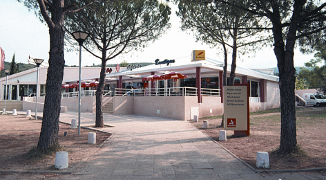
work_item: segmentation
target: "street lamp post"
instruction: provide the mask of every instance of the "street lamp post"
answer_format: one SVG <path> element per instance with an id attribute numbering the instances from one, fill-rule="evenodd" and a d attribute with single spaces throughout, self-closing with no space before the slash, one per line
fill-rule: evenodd
<path id="1" fill-rule="evenodd" d="M 79 100 L 78 109 L 78 135 L 80 135 L 80 122 L 81 106 L 81 50 L 83 43 L 88 36 L 88 33 L 80 31 L 75 31 L 77 32 L 72 33 L 73 36 L 76 41 L 78 42 L 80 47 L 79 48 L 79 85 L 78 96 Z"/>
<path id="2" fill-rule="evenodd" d="M 6 96 L 8 96 L 8 92 L 7 85 L 8 75 L 10 71 L 11 70 L 5 70 L 6 78 L 5 94 L 5 112 L 4 110 L 3 114 L 6 114 L 6 102 L 8 97 Z"/>
<path id="3" fill-rule="evenodd" d="M 37 107 L 38 99 L 37 101 L 38 95 L 38 91 L 39 81 L 38 83 L 39 77 L 39 68 L 40 64 L 45 60 L 43 59 L 37 59 L 35 58 L 33 59 L 37 66 L 37 78 L 36 93 L 36 98 L 35 113 L 35 120 L 37 120 Z"/>

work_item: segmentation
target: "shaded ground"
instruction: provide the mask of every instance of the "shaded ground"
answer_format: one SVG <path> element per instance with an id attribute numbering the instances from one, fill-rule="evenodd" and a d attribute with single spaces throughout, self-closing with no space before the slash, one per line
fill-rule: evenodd
<path id="1" fill-rule="evenodd" d="M 2 115 L 0 118 L 0 159 L 0 170 L 16 170 L 20 171 L 33 170 L 44 171 L 55 170 L 54 166 L 55 162 L 55 153 L 42 160 L 31 160 L 26 157 L 26 153 L 33 147 L 37 145 L 41 127 L 41 120 L 31 120 L 23 115 L 14 116 L 10 115 Z M 59 131 L 59 142 L 61 146 L 63 146 L 65 151 L 68 151 L 69 163 L 69 168 L 67 170 L 83 160 L 85 160 L 93 154 L 98 151 L 99 147 L 111 134 L 107 133 L 96 132 L 96 144 L 88 144 L 88 132 L 95 132 L 90 130 L 81 129 L 81 134 L 78 136 L 78 129 L 70 129 L 70 125 L 59 123 L 60 128 Z M 67 132 L 67 136 L 64 136 L 64 132 Z"/>
<path id="2" fill-rule="evenodd" d="M 221 121 L 221 117 L 213 117 L 200 119 L 199 122 L 194 122 L 193 124 L 215 140 L 234 154 L 255 168 L 256 164 L 256 153 L 260 151 L 269 152 L 270 156 L 269 158 L 271 169 L 301 169 L 326 167 L 326 141 L 324 136 L 326 127 L 326 108 L 322 107 L 314 108 L 311 107 L 307 108 L 297 108 L 297 140 L 300 147 L 304 152 L 305 156 L 298 156 L 297 154 L 290 156 L 284 156 L 274 153 L 270 153 L 279 148 L 280 140 L 280 132 L 281 128 L 280 113 L 271 111 L 270 113 L 259 114 L 250 115 L 251 135 L 246 137 L 235 138 L 231 135 L 235 132 L 231 131 L 227 131 L 227 141 L 218 141 L 219 131 L 224 129 L 220 127 Z M 209 129 L 202 129 L 203 120 L 209 120 Z"/>

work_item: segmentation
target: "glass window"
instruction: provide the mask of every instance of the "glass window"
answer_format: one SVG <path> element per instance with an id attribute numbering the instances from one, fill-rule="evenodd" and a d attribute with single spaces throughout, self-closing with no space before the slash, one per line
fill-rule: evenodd
<path id="1" fill-rule="evenodd" d="M 31 96 L 32 97 L 36 95 L 36 85 L 29 85 L 28 88 L 28 93 L 27 91 L 28 96 Z"/>
<path id="2" fill-rule="evenodd" d="M 46 90 L 45 86 L 46 87 L 47 86 L 43 85 L 40 85 L 40 96 L 45 96 Z"/>
<path id="3" fill-rule="evenodd" d="M 3 92 L 3 97 L 4 101 L 6 99 L 8 100 L 9 98 L 8 99 L 9 93 L 9 85 L 7 85 L 7 93 L 6 92 L 6 85 L 3 86 L 3 90 L 4 94 Z M 7 98 L 4 97 L 6 97 L 6 96 L 7 95 Z"/>
<path id="4" fill-rule="evenodd" d="M 11 100 L 17 100 L 17 85 L 12 85 L 11 95 L 11 97 L 12 95 Z"/>
<path id="5" fill-rule="evenodd" d="M 255 81 L 251 81 L 251 97 L 259 97 L 259 83 Z"/>

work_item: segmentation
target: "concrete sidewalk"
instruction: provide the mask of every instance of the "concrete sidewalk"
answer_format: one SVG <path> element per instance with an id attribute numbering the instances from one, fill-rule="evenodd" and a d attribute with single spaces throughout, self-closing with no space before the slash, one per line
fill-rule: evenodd
<path id="1" fill-rule="evenodd" d="M 104 114 L 104 125 L 115 126 L 104 129 L 114 134 L 110 140 L 105 144 L 96 157 L 76 168 L 71 178 L 74 179 L 144 179 L 183 179 L 187 180 L 192 179 L 279 179 L 315 179 L 324 178 L 307 173 L 300 173 L 260 174 L 255 172 L 225 150 L 217 143 L 212 140 L 196 128 L 189 122 L 153 117 L 129 115 L 119 116 Z M 81 118 L 81 126 L 94 126 L 95 113 L 82 113 Z M 77 112 L 61 113 L 60 121 L 70 123 L 71 119 L 77 118 Z"/>
<path id="2" fill-rule="evenodd" d="M 119 116 L 104 114 L 104 124 L 113 127 L 101 128 L 101 131 L 106 131 L 114 134 L 102 147 L 97 154 L 74 168 L 72 175 L 63 175 L 57 178 L 70 179 L 106 179 L 115 180 L 121 179 L 125 180 L 132 179 L 156 179 L 187 180 L 196 179 L 200 180 L 205 179 L 233 179 L 272 179 L 294 179 L 298 180 L 325 179 L 325 177 L 318 173 L 306 172 L 284 173 L 256 173 L 249 167 L 228 152 L 219 145 L 193 126 L 190 122 L 153 117 L 129 115 Z M 94 126 L 95 122 L 95 113 L 81 113 L 81 126 Z M 79 113 L 75 112 L 69 112 L 60 114 L 60 121 L 67 123 L 71 123 L 71 119 L 77 119 Z M 18 114 L 26 114 L 26 112 L 19 111 Z M 42 116 L 42 112 L 38 112 L 38 116 Z"/>

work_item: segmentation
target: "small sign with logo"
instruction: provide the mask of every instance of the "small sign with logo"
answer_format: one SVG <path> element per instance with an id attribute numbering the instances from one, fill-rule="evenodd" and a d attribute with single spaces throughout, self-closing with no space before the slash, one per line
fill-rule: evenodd
<path id="1" fill-rule="evenodd" d="M 227 127 L 236 127 L 236 118 L 227 118 Z"/>
<path id="2" fill-rule="evenodd" d="M 192 57 L 191 61 L 205 60 L 205 50 L 193 50 L 192 53 L 191 59 Z"/>

